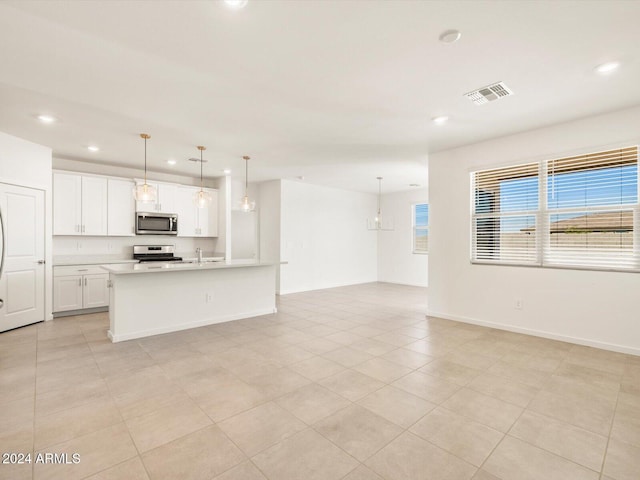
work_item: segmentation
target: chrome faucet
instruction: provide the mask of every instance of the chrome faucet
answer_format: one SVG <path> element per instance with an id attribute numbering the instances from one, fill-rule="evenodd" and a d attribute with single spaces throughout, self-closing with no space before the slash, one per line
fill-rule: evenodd
<path id="1" fill-rule="evenodd" d="M 198 263 L 202 263 L 203 261 L 202 253 L 202 249 L 199 247 L 195 249 L 197 250 L 196 251 Z"/>

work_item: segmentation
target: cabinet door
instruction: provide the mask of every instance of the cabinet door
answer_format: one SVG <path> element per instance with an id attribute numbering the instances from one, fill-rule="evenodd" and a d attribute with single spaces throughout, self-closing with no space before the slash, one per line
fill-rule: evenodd
<path id="1" fill-rule="evenodd" d="M 197 189 L 192 187 L 179 187 L 175 198 L 176 202 L 176 212 L 178 215 L 178 236 L 185 237 L 191 237 L 196 236 L 197 222 L 197 208 L 194 204 L 194 195 Z"/>
<path id="2" fill-rule="evenodd" d="M 158 199 L 155 203 L 148 203 L 136 201 L 135 206 L 136 212 L 154 212 L 158 211 Z M 147 184 L 156 188 L 156 192 L 158 192 L 158 184 L 153 182 L 148 181 Z M 136 185 L 140 185 L 144 183 L 143 181 L 138 181 Z"/>
<path id="3" fill-rule="evenodd" d="M 82 276 L 77 275 L 75 276 L 70 276 L 54 277 L 53 282 L 53 308 L 54 312 L 59 312 L 71 310 L 83 309 L 82 295 L 83 291 L 82 280 Z"/>
<path id="4" fill-rule="evenodd" d="M 103 274 L 83 275 L 83 308 L 92 308 L 106 306 L 109 304 L 109 292 L 108 287 L 109 273 Z"/>
<path id="5" fill-rule="evenodd" d="M 108 208 L 107 232 L 109 236 L 131 236 L 135 235 L 135 200 L 133 196 L 134 182 L 125 180 L 108 179 L 108 198 L 107 202 Z"/>
<path id="6" fill-rule="evenodd" d="M 107 201 L 107 179 L 99 177 L 88 177 L 82 176 L 82 233 L 85 235 L 107 235 L 107 226 L 108 222 L 107 217 L 108 208 Z"/>
<path id="7" fill-rule="evenodd" d="M 162 183 L 158 185 L 158 204 L 157 211 L 164 213 L 176 213 L 176 198 L 178 190 L 177 185 L 167 184 L 162 184 Z"/>
<path id="8" fill-rule="evenodd" d="M 57 173 L 53 173 L 53 235 L 81 235 L 81 227 L 82 221 L 81 214 L 82 184 L 80 175 Z"/>
<path id="9" fill-rule="evenodd" d="M 198 228 L 199 236 L 212 237 L 218 237 L 218 191 L 214 189 L 204 189 L 211 194 L 212 200 L 207 208 L 198 209 Z"/>

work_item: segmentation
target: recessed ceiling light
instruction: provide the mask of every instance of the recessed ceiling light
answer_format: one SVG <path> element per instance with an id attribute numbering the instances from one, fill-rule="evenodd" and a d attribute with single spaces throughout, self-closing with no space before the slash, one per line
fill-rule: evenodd
<path id="1" fill-rule="evenodd" d="M 453 29 L 449 29 L 440 34 L 439 39 L 441 42 L 446 43 L 454 43 L 458 41 L 461 37 L 461 33 L 457 30 Z"/>
<path id="2" fill-rule="evenodd" d="M 447 116 L 439 116 L 432 118 L 433 123 L 434 123 L 437 125 L 442 125 L 446 123 L 449 119 L 449 117 Z"/>
<path id="3" fill-rule="evenodd" d="M 233 9 L 240 9 L 246 6 L 248 2 L 248 0 L 224 0 L 224 3 L 229 7 Z"/>
<path id="4" fill-rule="evenodd" d="M 38 120 L 39 120 L 43 123 L 48 124 L 54 123 L 56 120 L 56 118 L 50 115 L 43 114 L 37 116 Z"/>
<path id="5" fill-rule="evenodd" d="M 226 176 L 227 175 L 231 173 L 231 170 L 229 169 L 225 169 L 224 168 L 223 172 Z"/>
<path id="6" fill-rule="evenodd" d="M 596 72 L 600 74 L 605 75 L 612 73 L 617 70 L 620 66 L 620 62 L 609 62 L 599 65 L 595 68 Z"/>
<path id="7" fill-rule="evenodd" d="M 177 163 L 175 159 L 168 159 L 167 162 L 170 165 L 175 165 Z"/>
<path id="8" fill-rule="evenodd" d="M 99 147 L 98 147 L 94 145 L 91 145 L 87 147 L 88 150 L 92 152 L 95 152 L 99 151 Z"/>

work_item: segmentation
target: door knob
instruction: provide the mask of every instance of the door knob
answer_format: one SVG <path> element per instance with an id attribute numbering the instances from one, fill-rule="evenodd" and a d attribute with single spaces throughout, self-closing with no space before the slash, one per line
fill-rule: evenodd
<path id="1" fill-rule="evenodd" d="M 0 309 L 3 308 L 4 302 L 1 298 L 0 301 Z"/>
<path id="2" fill-rule="evenodd" d="M 45 260 L 41 260 L 43 259 L 39 260 L 36 262 L 39 264 L 45 264 Z"/>

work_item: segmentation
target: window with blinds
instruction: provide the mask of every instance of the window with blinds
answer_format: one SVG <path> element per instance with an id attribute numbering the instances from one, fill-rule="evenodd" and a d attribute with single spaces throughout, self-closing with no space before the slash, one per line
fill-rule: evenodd
<path id="1" fill-rule="evenodd" d="M 473 172 L 472 262 L 491 263 L 640 271 L 640 238 L 635 227 L 640 220 L 638 197 L 638 150 L 636 146 L 504 168 Z"/>
<path id="2" fill-rule="evenodd" d="M 412 206 L 413 230 L 413 253 L 420 254 L 428 253 L 428 235 L 429 213 L 429 209 L 428 204 L 417 204 Z"/>

